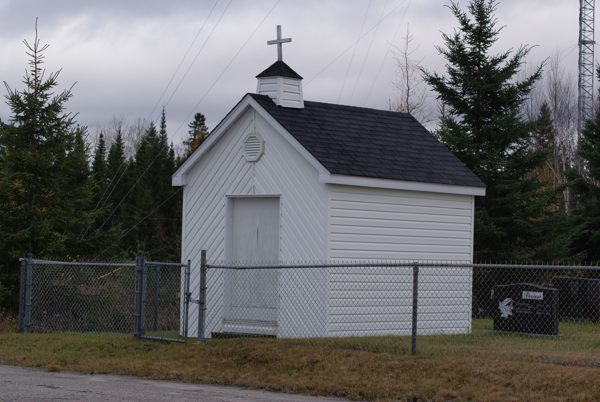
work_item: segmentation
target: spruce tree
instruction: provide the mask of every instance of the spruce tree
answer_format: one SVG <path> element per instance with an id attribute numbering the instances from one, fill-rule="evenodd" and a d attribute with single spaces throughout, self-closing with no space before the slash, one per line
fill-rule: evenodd
<path id="1" fill-rule="evenodd" d="M 18 258 L 26 255 L 29 246 L 36 255 L 71 259 L 89 257 L 89 253 L 114 239 L 114 232 L 109 231 L 100 233 L 92 231 L 84 240 L 82 234 L 89 230 L 102 211 L 94 208 L 95 181 L 90 180 L 87 150 L 83 139 L 85 130 L 77 125 L 70 113 L 65 112 L 65 104 L 72 96 L 71 88 L 55 94 L 59 72 L 49 74 L 44 80 L 43 53 L 49 45 L 40 45 L 37 35 L 32 45 L 24 41 L 30 56 L 30 69 L 24 78 L 25 90 L 19 91 L 8 87 L 7 102 L 12 112 L 9 124 L 1 124 L 0 129 L 0 202 L 0 264 L 2 268 L 0 282 L 11 288 L 12 296 L 11 300 L 15 300 L 18 269 Z"/>
<path id="2" fill-rule="evenodd" d="M 97 205 L 103 204 L 107 182 L 106 157 L 106 147 L 103 133 L 101 131 L 96 147 L 92 164 L 92 176 L 97 184 L 97 190 L 94 199 Z"/>
<path id="3" fill-rule="evenodd" d="M 459 27 L 452 35 L 442 34 L 445 46 L 436 48 L 448 61 L 446 77 L 423 70 L 425 80 L 429 83 L 444 107 L 444 111 L 437 134 L 449 149 L 487 184 L 486 197 L 476 197 L 474 252 L 475 260 L 561 260 L 569 255 L 573 232 L 567 227 L 556 227 L 558 223 L 565 225 L 565 216 L 553 214 L 549 205 L 554 203 L 554 192 L 544 191 L 544 184 L 535 172 L 547 158 L 546 150 L 535 151 L 530 148 L 532 133 L 538 123 L 525 121 L 520 114 L 522 106 L 542 72 L 542 65 L 531 75 L 520 81 L 517 76 L 531 47 L 522 46 L 514 52 L 510 50 L 496 55 L 490 55 L 491 47 L 497 42 L 501 28 L 496 26 L 496 0 L 471 0 L 468 6 L 469 15 L 452 2 L 449 8 L 458 20 Z"/>
<path id="4" fill-rule="evenodd" d="M 96 181 L 101 182 L 105 180 L 106 176 L 106 146 L 103 133 L 101 132 L 99 136 L 98 142 L 95 151 L 94 159 L 92 165 L 92 172 L 94 177 Z"/>
<path id="5" fill-rule="evenodd" d="M 189 136 L 187 140 L 183 141 L 185 148 L 185 156 L 187 157 L 191 155 L 202 143 L 206 139 L 208 135 L 208 128 L 205 124 L 205 116 L 201 113 L 196 113 L 192 122 L 188 124 L 189 130 Z"/>
<path id="6" fill-rule="evenodd" d="M 570 186 L 573 190 L 573 214 L 579 223 L 584 226 L 584 231 L 576 241 L 576 249 L 585 254 L 588 261 L 596 263 L 600 262 L 600 108 L 596 112 L 595 119 L 586 121 L 579 140 L 579 148 L 577 154 L 583 159 L 584 167 L 582 172 L 572 169 L 567 172 Z M 596 72 L 600 80 L 600 67 Z"/>

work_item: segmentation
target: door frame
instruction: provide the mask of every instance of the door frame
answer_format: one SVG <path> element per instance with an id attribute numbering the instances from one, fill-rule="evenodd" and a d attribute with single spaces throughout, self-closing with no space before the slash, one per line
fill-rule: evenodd
<path id="1" fill-rule="evenodd" d="M 226 195 L 225 216 L 225 241 L 224 254 L 226 262 L 232 262 L 232 258 L 233 238 L 232 234 L 233 228 L 233 203 L 236 198 L 276 198 L 279 200 L 278 235 L 279 237 L 277 255 L 277 260 L 280 260 L 281 255 L 281 210 L 282 212 L 281 200 L 282 194 L 270 194 L 248 195 Z"/>

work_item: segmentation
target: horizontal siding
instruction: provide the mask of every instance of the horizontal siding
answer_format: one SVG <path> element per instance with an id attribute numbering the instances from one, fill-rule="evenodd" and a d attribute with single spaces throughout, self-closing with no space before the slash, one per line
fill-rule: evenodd
<path id="1" fill-rule="evenodd" d="M 339 261 L 349 260 L 443 261 L 472 261 L 473 204 L 471 196 L 454 195 L 396 190 L 373 189 L 335 185 L 331 187 L 330 216 L 330 257 Z M 331 269 L 329 276 L 329 298 L 328 319 L 330 336 L 407 335 L 412 331 L 413 287 L 413 267 L 343 268 Z M 419 276 L 417 329 L 419 334 L 469 333 L 471 328 L 472 271 L 468 268 L 428 267 L 420 265 Z"/>
<path id="2" fill-rule="evenodd" d="M 330 207 L 330 255 L 331 259 L 402 260 L 472 261 L 472 196 L 356 187 L 332 185 Z"/>

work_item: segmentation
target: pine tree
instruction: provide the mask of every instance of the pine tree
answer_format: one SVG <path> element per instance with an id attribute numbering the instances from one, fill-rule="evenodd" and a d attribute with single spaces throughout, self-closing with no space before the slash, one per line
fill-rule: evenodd
<path id="1" fill-rule="evenodd" d="M 453 2 L 449 8 L 459 22 L 459 28 L 451 35 L 442 34 L 446 48 L 436 48 L 448 60 L 447 77 L 423 71 L 425 79 L 437 94 L 444 106 L 444 111 L 437 134 L 449 149 L 487 184 L 486 196 L 476 198 L 474 253 L 477 260 L 559 260 L 569 256 L 573 230 L 566 225 L 564 214 L 553 214 L 549 206 L 555 202 L 553 192 L 543 191 L 544 184 L 535 172 L 547 158 L 546 150 L 533 151 L 530 146 L 532 133 L 537 123 L 524 121 L 521 116 L 521 108 L 536 81 L 541 77 L 542 65 L 533 74 L 521 81 L 515 78 L 531 48 L 522 45 L 516 52 L 508 51 L 495 55 L 488 54 L 498 38 L 501 28 L 496 28 L 496 0 L 471 0 L 468 7 L 469 15 Z"/>
<path id="2" fill-rule="evenodd" d="M 187 126 L 190 128 L 189 132 L 189 136 L 187 140 L 183 141 L 185 148 L 186 157 L 191 155 L 204 141 L 208 136 L 208 127 L 205 126 L 205 116 L 201 113 L 196 113 L 192 122 Z"/>
<path id="3" fill-rule="evenodd" d="M 44 80 L 43 53 L 48 45 L 41 46 L 36 34 L 33 44 L 24 41 L 31 59 L 29 72 L 24 78 L 25 90 L 20 91 L 8 88 L 7 103 L 11 109 L 11 124 L 1 124 L 0 129 L 0 192 L 2 196 L 0 214 L 0 264 L 3 270 L 0 274 L 0 282 L 11 287 L 12 301 L 16 292 L 16 276 L 18 272 L 18 258 L 26 255 L 29 246 L 36 255 L 63 258 L 79 258 L 89 256 L 90 250 L 100 247 L 113 239 L 114 232 L 91 232 L 84 241 L 82 234 L 91 227 L 102 211 L 94 209 L 93 200 L 96 183 L 90 179 L 87 151 L 84 141 L 84 129 L 76 125 L 72 115 L 65 112 L 65 104 L 73 96 L 70 89 L 54 94 L 60 71 L 50 74 Z"/>

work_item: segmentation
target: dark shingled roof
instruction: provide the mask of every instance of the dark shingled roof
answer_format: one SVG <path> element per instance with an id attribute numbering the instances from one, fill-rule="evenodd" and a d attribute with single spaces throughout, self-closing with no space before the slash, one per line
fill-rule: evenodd
<path id="1" fill-rule="evenodd" d="M 304 79 L 283 61 L 276 61 L 272 65 L 256 76 L 256 78 L 271 77 L 280 76 L 293 78 L 300 79 Z"/>
<path id="2" fill-rule="evenodd" d="M 410 114 L 357 107 L 305 101 L 303 109 L 278 107 L 268 95 L 249 94 L 332 174 L 433 183 L 479 187 L 485 187 L 484 183 L 414 118 Z"/>

